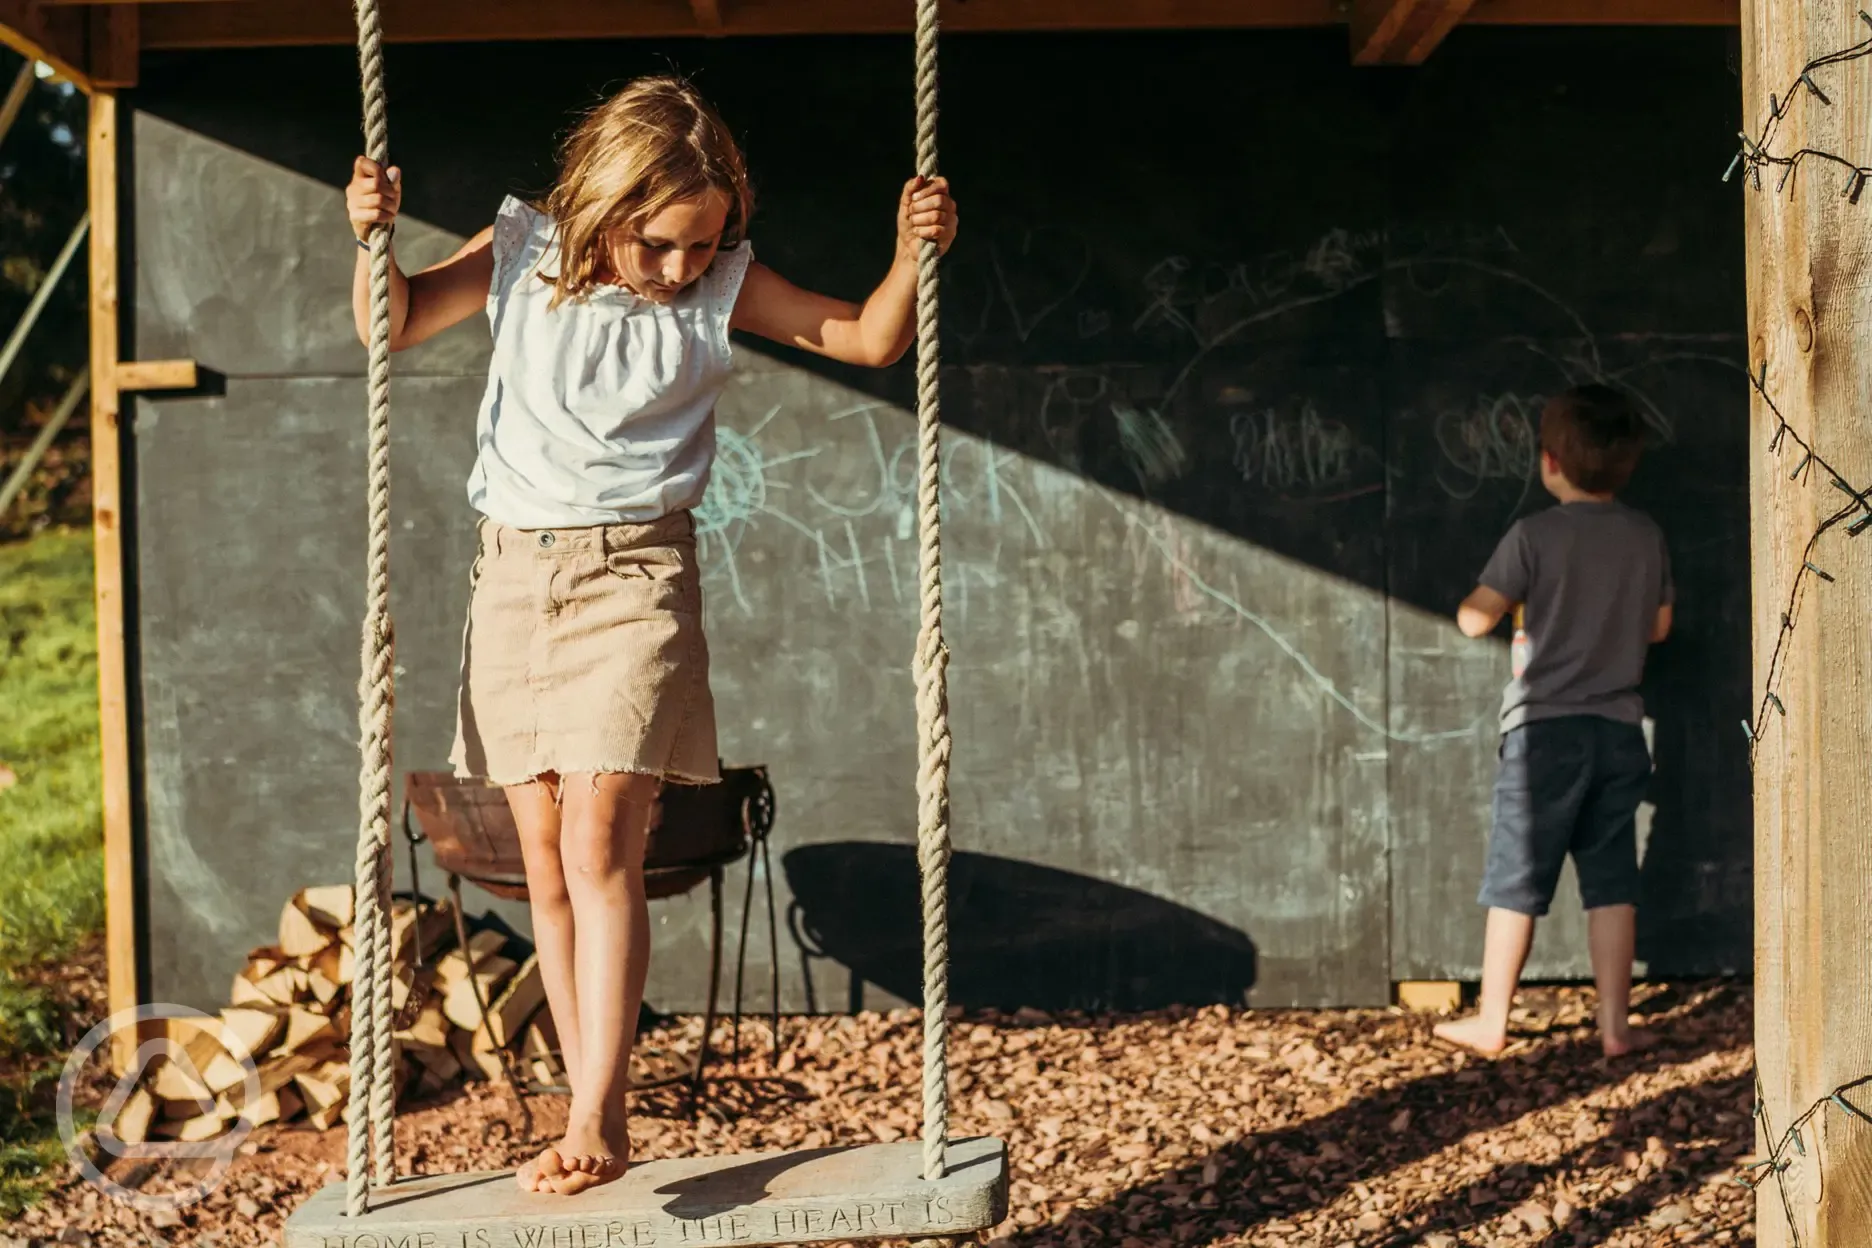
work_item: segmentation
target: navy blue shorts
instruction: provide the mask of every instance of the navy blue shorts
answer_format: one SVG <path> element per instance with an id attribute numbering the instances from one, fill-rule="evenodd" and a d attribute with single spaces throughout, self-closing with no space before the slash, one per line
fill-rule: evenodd
<path id="1" fill-rule="evenodd" d="M 1576 716 L 1531 722 L 1508 732 L 1502 740 L 1485 874 L 1479 900 L 1483 905 L 1537 917 L 1547 914 L 1567 855 L 1573 856 L 1584 908 L 1638 904 L 1639 888 L 1635 817 L 1653 771 L 1641 728 L 1596 716 Z"/>

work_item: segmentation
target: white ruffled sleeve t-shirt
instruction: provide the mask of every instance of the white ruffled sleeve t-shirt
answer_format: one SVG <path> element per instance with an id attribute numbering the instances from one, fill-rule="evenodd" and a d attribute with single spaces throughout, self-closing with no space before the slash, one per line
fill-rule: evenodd
<path id="1" fill-rule="evenodd" d="M 669 303 L 659 305 L 612 285 L 549 309 L 554 288 L 540 277 L 541 258 L 554 265 L 555 221 L 510 196 L 497 214 L 492 240 L 494 268 L 488 304 L 493 340 L 492 362 L 477 421 L 477 455 L 467 488 L 472 506 L 496 522 L 523 529 L 646 523 L 701 504 L 715 451 L 714 407 L 731 369 L 729 322 L 752 255 L 749 243 L 720 251 L 708 271 Z"/>

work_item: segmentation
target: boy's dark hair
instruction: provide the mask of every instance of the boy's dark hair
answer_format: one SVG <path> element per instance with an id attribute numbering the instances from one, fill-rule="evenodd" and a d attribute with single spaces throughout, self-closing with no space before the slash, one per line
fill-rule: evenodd
<path id="1" fill-rule="evenodd" d="M 1644 445 L 1645 426 L 1635 406 L 1622 392 L 1605 385 L 1592 384 L 1573 387 L 1547 401 L 1540 418 L 1540 448 L 1553 457 L 1567 480 L 1577 488 L 1591 494 L 1614 494 L 1625 487 L 1636 467 Z"/>

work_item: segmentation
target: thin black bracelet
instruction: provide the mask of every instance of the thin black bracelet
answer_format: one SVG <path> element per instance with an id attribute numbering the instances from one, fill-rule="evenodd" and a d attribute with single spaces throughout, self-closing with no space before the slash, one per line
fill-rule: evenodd
<path id="1" fill-rule="evenodd" d="M 359 248 L 368 251 L 370 248 L 370 244 L 367 238 L 361 238 L 356 241 Z M 393 238 L 394 234 L 394 223 L 388 227 L 388 235 Z"/>

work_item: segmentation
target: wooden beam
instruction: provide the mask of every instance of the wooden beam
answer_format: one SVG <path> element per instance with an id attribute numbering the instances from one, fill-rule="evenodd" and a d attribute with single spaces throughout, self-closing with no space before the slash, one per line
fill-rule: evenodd
<path id="1" fill-rule="evenodd" d="M 1749 363 L 1774 405 L 1755 394 L 1749 429 L 1754 679 L 1760 713 L 1753 770 L 1755 851 L 1755 1050 L 1761 1100 L 1755 1123 L 1758 1156 L 1778 1159 L 1757 1184 L 1757 1241 L 1764 1248 L 1848 1248 L 1872 1243 L 1872 1127 L 1825 1098 L 1872 1068 L 1872 842 L 1866 835 L 1872 778 L 1872 540 L 1848 535 L 1860 513 L 1835 486 L 1835 475 L 1856 490 L 1872 487 L 1872 349 L 1864 310 L 1872 300 L 1872 200 L 1845 168 L 1811 158 L 1784 189 L 1776 169 L 1764 169 L 1759 191 L 1744 171 Z M 1796 85 L 1809 59 L 1859 43 L 1867 34 L 1854 5 L 1831 0 L 1747 0 L 1742 9 L 1743 130 L 1761 137 L 1776 97 L 1787 112 L 1764 146 L 1775 157 L 1806 149 L 1864 164 L 1872 152 L 1872 94 L 1861 62 L 1815 70 L 1811 80 L 1831 101 Z M 1782 1133 L 1818 1103 L 1797 1146 Z M 1817 457 L 1805 473 L 1793 471 L 1809 446 Z M 1845 1099 L 1865 1108 L 1867 1089 L 1858 1088 Z M 1836 512 L 1841 522 L 1814 538 Z"/>
<path id="2" fill-rule="evenodd" d="M 612 0 L 552 0 L 516 7 L 505 0 L 406 0 L 384 12 L 386 38 L 401 42 L 694 36 L 698 17 L 689 0 L 641 0 L 625 5 Z M 947 30 L 1125 29 L 1146 27 L 1315 26 L 1338 22 L 1336 0 L 1158 0 L 1142 6 L 1134 0 L 971 0 L 943 6 Z M 284 5 L 243 0 L 152 7 L 145 15 L 146 48 L 286 45 L 354 42 L 355 30 L 349 6 L 324 0 Z M 912 6 L 883 0 L 738 0 L 720 9 L 722 35 L 779 35 L 825 33 L 904 33 L 912 28 Z"/>
<path id="3" fill-rule="evenodd" d="M 127 88 L 136 86 L 139 57 L 139 7 L 134 4 L 111 4 L 92 7 L 89 13 L 88 71 L 93 85 L 99 89 Z"/>
<path id="4" fill-rule="evenodd" d="M 1363 65 L 1396 64 L 1419 65 L 1467 14 L 1476 0 L 1354 0 L 1350 24 L 1353 63 Z"/>
<path id="5" fill-rule="evenodd" d="M 26 59 L 22 63 L 9 89 L 4 101 L 0 103 L 0 142 L 3 142 L 31 93 L 36 81 L 35 63 L 30 59 Z"/>
<path id="6" fill-rule="evenodd" d="M 386 37 L 396 42 L 422 42 L 694 36 L 698 30 L 699 9 L 714 3 L 722 35 L 786 35 L 822 33 L 904 33 L 911 28 L 912 9 L 907 0 L 633 0 L 543 0 L 520 7 L 503 0 L 402 0 L 385 10 Z M 952 31 L 1008 31 L 1328 27 L 1346 22 L 1341 0 L 969 0 L 944 5 L 945 28 Z M 303 0 L 288 5 L 265 0 L 151 4 L 143 14 L 143 47 L 151 49 L 351 43 L 356 38 L 350 8 L 340 0 Z M 1480 24 L 1608 23 L 1734 25 L 1739 0 L 1477 0 L 1468 20 Z"/>
<path id="7" fill-rule="evenodd" d="M 116 96 L 98 91 L 91 96 L 88 142 L 89 209 L 91 220 L 90 368 L 92 384 L 91 454 L 107 930 L 108 1003 L 112 1014 L 139 1004 L 138 927 L 132 799 L 124 568 L 120 409 L 116 372 L 119 357 L 118 120 Z M 133 1028 L 112 1035 L 112 1052 L 119 1071 L 129 1066 L 139 1039 Z"/>
<path id="8" fill-rule="evenodd" d="M 502 7 L 497 0 L 464 0 L 456 6 L 437 0 L 405 1 L 386 15 L 394 39 L 412 39 L 403 29 L 419 30 L 421 40 L 532 38 L 536 17 L 559 37 L 668 36 L 695 33 L 698 27 L 728 34 L 854 33 L 909 30 L 910 10 L 906 0 L 753 0 L 750 12 L 728 16 L 728 0 L 686 0 L 686 17 L 675 3 L 600 4 L 595 0 L 538 0 L 519 15 L 475 12 Z M 1340 0 L 967 0 L 966 4 L 945 7 L 945 25 L 956 30 L 1141 29 L 1334 26 L 1346 23 L 1348 5 Z M 303 42 L 342 42 L 349 8 L 335 0 L 305 0 L 288 7 L 313 10 L 313 14 L 267 14 L 268 0 L 119 0 L 152 8 L 164 47 L 229 45 L 227 30 L 244 29 L 262 32 L 256 43 L 294 43 L 294 31 L 309 35 Z M 1741 0 L 1473 0 L 1468 25 L 1736 25 Z M 254 10 L 242 19 L 208 18 L 197 36 L 184 28 L 217 6 Z M 36 0 L 38 9 L 96 7 L 101 0 Z M 438 32 L 451 15 L 460 15 L 460 33 Z M 709 9 L 720 12 L 719 26 L 709 23 Z"/>
<path id="9" fill-rule="evenodd" d="M 1471 25 L 1541 25 L 1736 26 L 1740 19 L 1740 0 L 1477 0 L 1465 22 Z"/>
<path id="10" fill-rule="evenodd" d="M 723 29 L 722 0 L 689 0 L 696 24 L 706 32 L 719 32 Z"/>
<path id="11" fill-rule="evenodd" d="M 93 87 L 86 68 L 87 22 L 84 13 L 48 9 L 30 0 L 0 0 L 0 43 L 33 60 L 47 63 L 59 74 L 88 92 Z"/>
<path id="12" fill-rule="evenodd" d="M 119 392 L 175 390 L 192 390 L 199 384 L 197 362 L 191 359 L 174 359 L 157 361 L 119 362 L 116 367 L 115 376 Z"/>

